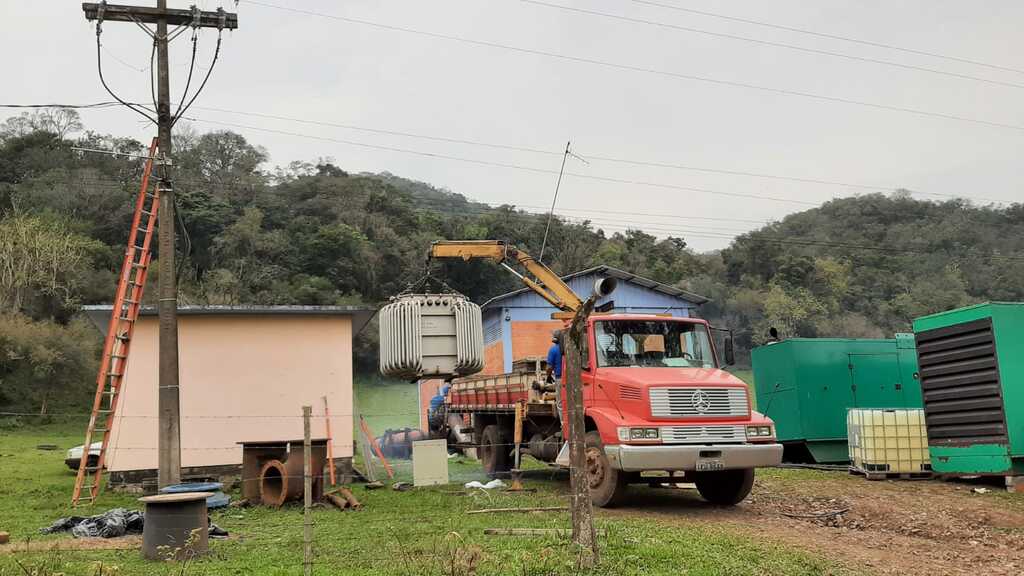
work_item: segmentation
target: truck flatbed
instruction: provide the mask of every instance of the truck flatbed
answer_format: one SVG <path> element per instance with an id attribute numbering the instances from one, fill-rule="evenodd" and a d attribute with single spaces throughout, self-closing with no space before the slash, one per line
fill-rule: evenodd
<path id="1" fill-rule="evenodd" d="M 555 405 L 553 393 L 538 390 L 536 384 L 544 384 L 543 360 L 535 358 L 528 358 L 515 361 L 512 372 L 495 375 L 486 375 L 457 379 L 452 382 L 446 401 L 449 412 L 476 412 L 513 413 L 517 403 L 525 403 L 528 412 L 554 415 Z"/>

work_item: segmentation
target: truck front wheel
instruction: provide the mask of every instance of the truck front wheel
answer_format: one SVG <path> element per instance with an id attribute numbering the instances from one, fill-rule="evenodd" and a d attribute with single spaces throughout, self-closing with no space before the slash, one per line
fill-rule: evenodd
<path id="1" fill-rule="evenodd" d="M 605 454 L 599 433 L 595 430 L 587 433 L 585 437 L 586 447 L 586 466 L 590 495 L 593 504 L 600 507 L 614 507 L 623 501 L 628 485 L 626 474 L 612 467 Z"/>
<path id="2" fill-rule="evenodd" d="M 511 467 L 509 459 L 510 447 L 498 425 L 491 424 L 484 427 L 481 436 L 479 454 L 483 467 L 489 478 L 507 477 Z"/>
<path id="3" fill-rule="evenodd" d="M 739 503 L 747 497 L 752 489 L 754 478 L 754 469 L 739 469 L 710 472 L 698 472 L 693 474 L 693 480 L 701 496 L 710 503 L 721 505 L 734 505 Z"/>

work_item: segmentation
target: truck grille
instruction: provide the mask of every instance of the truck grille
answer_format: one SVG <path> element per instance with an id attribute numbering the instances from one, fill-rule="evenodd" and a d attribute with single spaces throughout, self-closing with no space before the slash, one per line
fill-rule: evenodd
<path id="1" fill-rule="evenodd" d="M 744 425 L 695 425 L 693 426 L 664 426 L 660 428 L 660 434 L 663 443 L 729 443 L 742 442 L 746 440 Z"/>
<path id="2" fill-rule="evenodd" d="M 994 339 L 990 318 L 977 320 L 917 333 L 916 342 L 928 437 L 930 445 L 959 445 L 985 443 L 1007 443 L 1007 432 Z"/>
<path id="3" fill-rule="evenodd" d="M 649 391 L 652 417 L 657 418 L 722 417 L 748 417 L 749 411 L 746 388 L 706 388 L 676 387 L 674 388 L 653 388 Z"/>

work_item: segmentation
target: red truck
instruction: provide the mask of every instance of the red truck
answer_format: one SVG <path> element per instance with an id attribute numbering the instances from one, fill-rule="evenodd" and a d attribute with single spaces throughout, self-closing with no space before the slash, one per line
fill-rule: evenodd
<path id="1" fill-rule="evenodd" d="M 705 320 L 654 315 L 594 314 L 587 318 L 582 375 L 590 495 L 597 506 L 611 506 L 621 502 L 630 483 L 693 482 L 706 501 L 729 505 L 742 501 L 751 491 L 755 468 L 779 465 L 783 447 L 776 441 L 773 421 L 752 410 L 747 384 L 720 368 L 732 362 L 732 340 L 726 339 L 724 364 L 719 358 L 709 326 Z M 453 380 L 440 413 L 431 417 L 431 434 L 476 447 L 488 475 L 508 475 L 517 457 L 525 453 L 541 461 L 567 465 L 568 414 L 564 403 L 566 382 L 546 383 L 538 361 L 530 367 L 515 366 L 512 373 Z M 568 321 L 582 308 L 583 302 L 554 272 L 521 250 L 501 241 L 440 241 L 433 243 L 428 258 L 490 259 L 515 274 L 527 286 L 557 309 L 552 318 Z M 595 285 L 595 295 L 604 297 L 616 288 L 614 278 L 604 278 Z M 513 264 L 524 267 L 526 274 L 515 272 Z"/>
<path id="2" fill-rule="evenodd" d="M 666 482 L 693 482 L 702 496 L 711 503 L 731 505 L 742 501 L 751 491 L 755 468 L 780 464 L 783 446 L 776 442 L 773 421 L 751 409 L 749 389 L 743 381 L 722 370 L 708 324 L 705 320 L 629 314 L 596 315 L 588 319 L 582 376 L 586 426 L 587 464 L 592 499 L 597 506 L 612 506 L 622 501 L 627 485 Z M 448 415 L 437 422 L 459 422 L 467 414 L 472 425 L 472 441 L 489 476 L 506 475 L 513 466 L 515 449 L 544 462 L 556 462 L 568 435 L 563 381 L 554 385 L 545 384 L 536 363 L 533 368 L 521 368 L 507 374 L 456 379 L 450 387 L 444 407 Z M 519 444 L 515 442 L 517 403 L 521 429 Z M 452 437 L 457 431 L 443 430 Z"/>

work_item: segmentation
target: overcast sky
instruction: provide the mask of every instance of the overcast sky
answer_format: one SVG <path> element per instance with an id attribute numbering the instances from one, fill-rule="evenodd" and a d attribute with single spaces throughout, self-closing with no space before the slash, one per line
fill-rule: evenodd
<path id="1" fill-rule="evenodd" d="M 311 1 L 267 0 L 273 4 L 368 22 L 626 66 L 968 118 L 1005 125 L 993 126 L 625 69 L 456 41 L 243 2 L 238 5 L 240 29 L 227 34 L 211 80 L 191 113 L 195 130 L 233 129 L 270 152 L 270 166 L 327 156 L 348 171 L 384 171 L 432 183 L 483 202 L 516 204 L 540 212 L 550 201 L 566 140 L 587 163 L 569 158 L 557 210 L 574 218 L 588 216 L 607 231 L 639 226 L 660 235 L 684 236 L 697 250 L 723 247 L 734 234 L 831 198 L 873 191 L 866 188 L 610 162 L 599 157 L 771 175 L 1009 201 L 1023 200 L 1024 73 L 770 28 L 624 0 L 544 0 L 552 4 L 919 67 L 995 81 L 1000 84 L 735 40 L 512 0 L 381 0 Z M 1024 3 L 1012 1 L 767 1 L 653 0 L 660 3 L 951 56 L 1024 71 Z M 96 77 L 95 35 L 76 0 L 0 0 L 3 103 L 86 103 L 110 100 Z M 132 23 L 107 23 L 104 27 L 104 70 L 110 84 L 125 99 L 148 101 L 150 42 Z M 116 108 L 81 112 L 88 128 L 144 140 L 154 132 L 128 110 Z M 213 108 L 542 150 L 550 154 L 415 138 L 217 111 Z M 172 46 L 172 93 L 183 88 L 191 45 L 186 32 Z M 200 37 L 200 64 L 208 65 L 217 32 L 205 30 Z M 492 163 L 488 165 L 399 151 L 395 148 Z M 187 8 L 188 2 L 170 0 L 171 7 Z M 219 4 L 206 0 L 199 4 L 213 10 Z M 366 148 L 352 142 L 393 149 Z"/>

